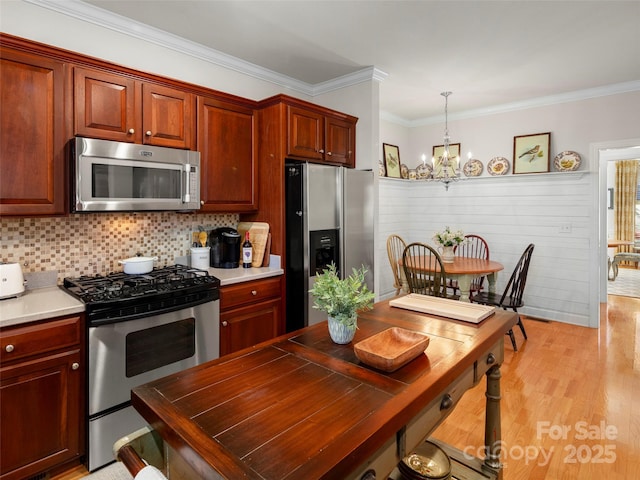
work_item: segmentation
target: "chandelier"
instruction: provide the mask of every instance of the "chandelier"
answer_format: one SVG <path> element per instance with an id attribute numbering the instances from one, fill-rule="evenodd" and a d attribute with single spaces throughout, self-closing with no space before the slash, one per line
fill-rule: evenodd
<path id="1" fill-rule="evenodd" d="M 448 91 L 440 93 L 445 99 L 445 122 L 444 145 L 442 156 L 437 159 L 432 157 L 433 171 L 432 180 L 441 182 L 445 185 L 445 189 L 448 190 L 450 183 L 460 180 L 460 157 L 458 156 L 452 159 L 450 152 L 450 138 L 448 128 L 448 98 L 453 92 Z"/>

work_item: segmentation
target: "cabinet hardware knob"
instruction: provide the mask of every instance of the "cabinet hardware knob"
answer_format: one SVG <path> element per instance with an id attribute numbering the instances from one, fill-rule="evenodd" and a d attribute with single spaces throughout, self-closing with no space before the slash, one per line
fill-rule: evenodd
<path id="1" fill-rule="evenodd" d="M 10 344 L 8 344 L 7 346 L 6 344 L 5 351 L 8 353 L 12 353 L 10 352 L 14 351 L 14 345 Z"/>
<path id="2" fill-rule="evenodd" d="M 146 132 L 146 136 L 151 136 L 152 134 L 153 133 L 149 130 L 147 131 Z"/>
<path id="3" fill-rule="evenodd" d="M 135 132 L 136 131 L 132 128 L 131 127 L 128 131 L 129 134 L 134 134 Z"/>
<path id="4" fill-rule="evenodd" d="M 375 470 L 371 469 L 365 472 L 360 479 L 361 480 L 376 480 L 376 474 Z"/>
<path id="5" fill-rule="evenodd" d="M 222 324 L 223 328 L 224 327 L 228 326 L 228 322 L 227 321 L 223 321 Z"/>
<path id="6" fill-rule="evenodd" d="M 205 202 L 203 201 L 205 200 L 201 200 L 200 203 L 202 205 L 204 205 Z"/>
<path id="7" fill-rule="evenodd" d="M 491 365 L 495 363 L 496 361 L 496 359 L 493 353 L 489 353 L 487 357 L 486 362 L 489 365 Z"/>
<path id="8" fill-rule="evenodd" d="M 258 292 L 256 290 L 252 290 L 251 293 L 253 296 L 256 296 Z"/>
<path id="9" fill-rule="evenodd" d="M 75 362 L 74 362 L 71 367 L 73 371 L 74 370 L 78 370 L 80 366 L 79 363 Z"/>
<path id="10" fill-rule="evenodd" d="M 328 156 L 332 156 L 332 152 L 327 152 L 327 154 Z"/>
<path id="11" fill-rule="evenodd" d="M 453 403 L 453 400 L 450 394 L 446 393 L 442 399 L 440 406 L 440 410 L 446 410 L 452 407 Z"/>
<path id="12" fill-rule="evenodd" d="M 320 149 L 319 152 L 320 153 L 324 154 L 324 149 Z"/>

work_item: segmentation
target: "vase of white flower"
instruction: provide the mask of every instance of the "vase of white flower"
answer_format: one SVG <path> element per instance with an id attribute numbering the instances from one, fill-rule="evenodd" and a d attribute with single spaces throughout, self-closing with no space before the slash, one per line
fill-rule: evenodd
<path id="1" fill-rule="evenodd" d="M 448 225 L 443 232 L 437 232 L 432 239 L 440 246 L 438 249 L 441 255 L 442 261 L 446 263 L 454 263 L 454 247 L 464 242 L 464 233 L 460 230 L 452 231 Z"/>
<path id="2" fill-rule="evenodd" d="M 442 246 L 438 248 L 438 250 L 444 263 L 453 263 L 455 255 L 454 254 L 454 247 L 452 246 Z"/>

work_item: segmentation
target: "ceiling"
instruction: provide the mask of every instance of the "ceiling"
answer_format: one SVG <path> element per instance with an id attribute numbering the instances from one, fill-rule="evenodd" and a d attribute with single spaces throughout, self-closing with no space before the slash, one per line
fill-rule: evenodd
<path id="1" fill-rule="evenodd" d="M 443 114 L 444 102 L 440 92 L 450 89 L 449 113 L 492 110 L 499 106 L 523 104 L 539 99 L 563 98 L 584 91 L 602 92 L 640 90 L 640 1 L 335 1 L 153 0 L 85 0 L 84 2 L 226 54 L 311 87 L 365 71 L 380 79 L 380 108 L 388 117 L 411 123 Z"/>

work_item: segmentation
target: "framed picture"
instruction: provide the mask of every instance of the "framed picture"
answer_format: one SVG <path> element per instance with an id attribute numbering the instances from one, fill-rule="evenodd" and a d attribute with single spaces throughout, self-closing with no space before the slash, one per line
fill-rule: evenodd
<path id="1" fill-rule="evenodd" d="M 433 177 L 438 178 L 442 177 L 444 173 L 443 161 L 444 145 L 433 146 Z M 459 159 L 461 148 L 461 143 L 449 144 L 450 165 L 449 168 L 449 176 L 455 176 L 456 169 L 459 168 Z"/>
<path id="2" fill-rule="evenodd" d="M 518 136 L 514 136 L 513 161 L 513 173 L 517 174 L 536 173 L 549 172 L 549 164 L 550 132 L 530 135 Z"/>
<path id="3" fill-rule="evenodd" d="M 383 150 L 384 162 L 386 170 L 386 176 L 393 178 L 401 178 L 401 173 L 400 160 L 399 149 L 397 146 L 383 143 Z"/>

